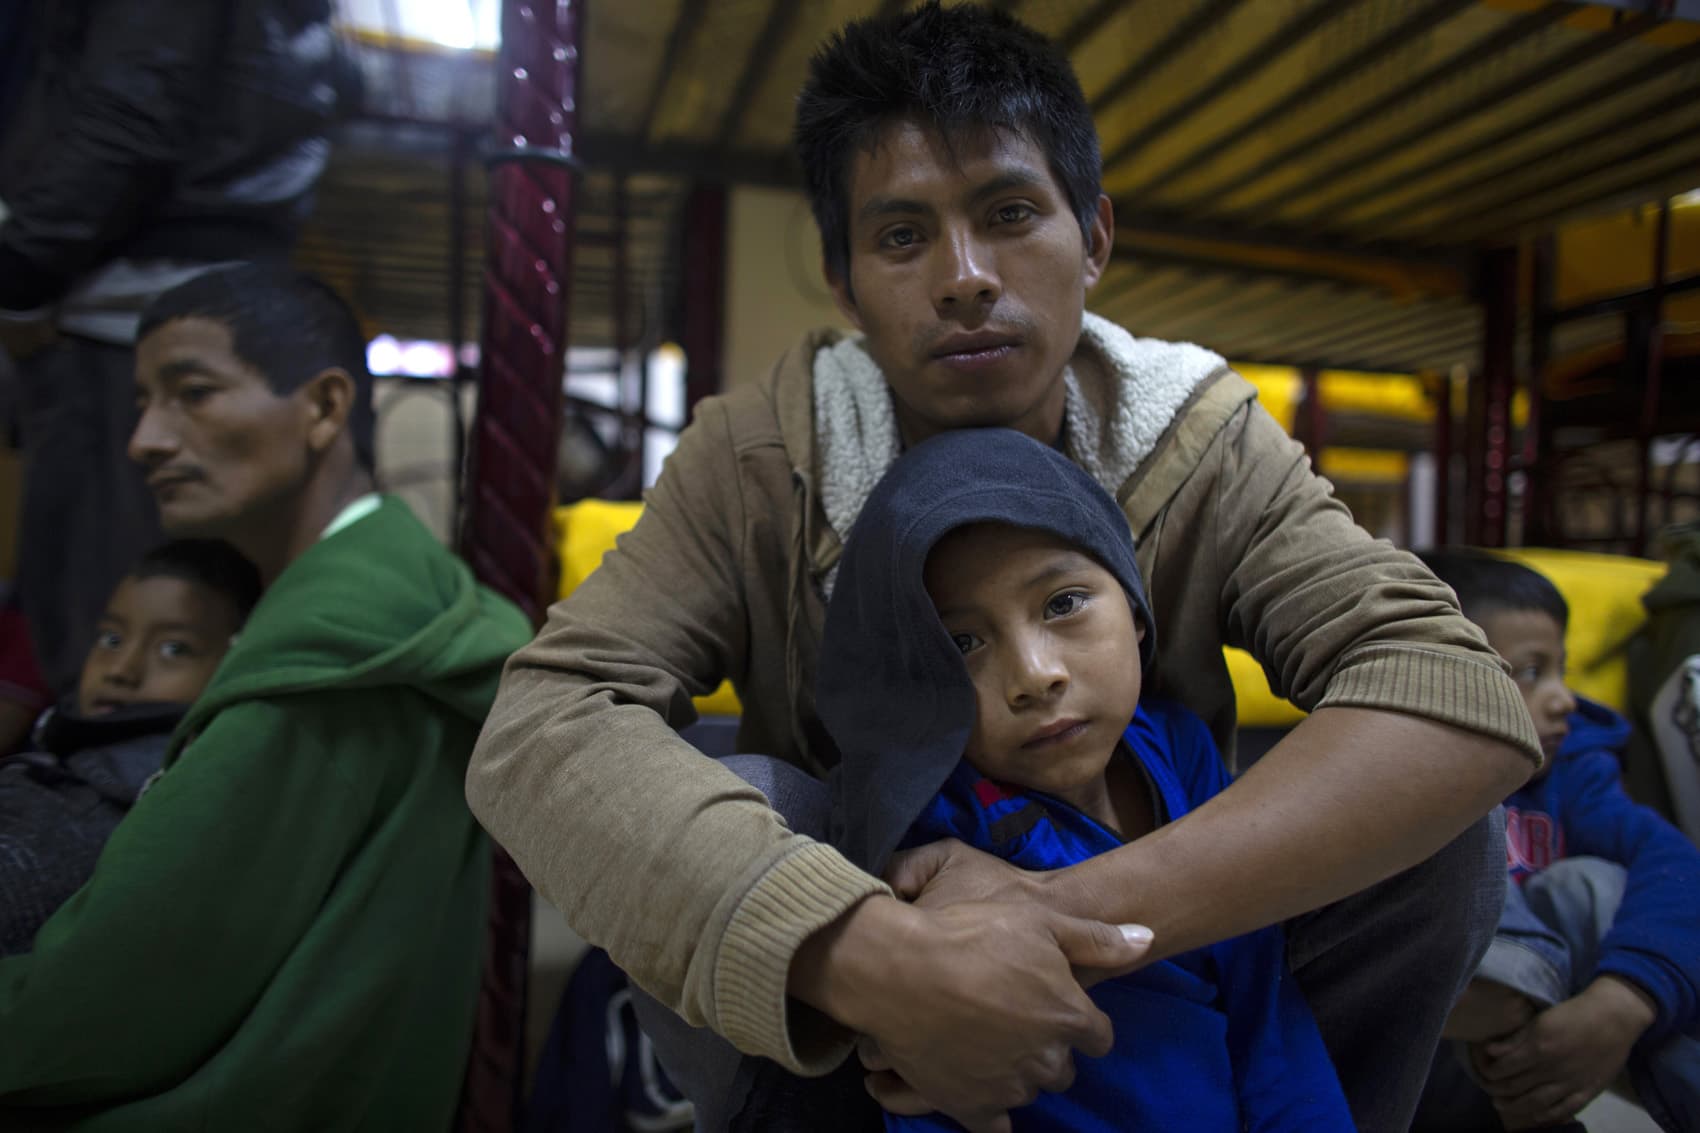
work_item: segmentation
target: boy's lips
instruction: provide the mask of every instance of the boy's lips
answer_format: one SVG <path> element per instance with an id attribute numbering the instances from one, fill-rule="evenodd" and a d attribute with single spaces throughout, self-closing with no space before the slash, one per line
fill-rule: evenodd
<path id="1" fill-rule="evenodd" d="M 1074 738 L 1087 728 L 1087 721 L 1071 718 L 1066 718 L 1041 727 L 1022 744 L 1023 748 L 1037 748 L 1066 741 Z"/>

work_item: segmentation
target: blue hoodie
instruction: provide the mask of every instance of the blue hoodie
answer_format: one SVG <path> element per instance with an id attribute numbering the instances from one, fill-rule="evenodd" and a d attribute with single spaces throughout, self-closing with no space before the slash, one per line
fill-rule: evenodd
<path id="1" fill-rule="evenodd" d="M 954 837 L 1029 870 L 1062 868 L 1123 845 L 1117 836 L 1062 800 L 987 780 L 961 759 L 976 710 L 966 665 L 925 594 L 922 577 L 927 555 L 945 533 L 973 523 L 996 522 L 1051 532 L 1092 555 L 1117 577 L 1147 628 L 1140 652 L 1149 667 L 1156 636 L 1125 517 L 1108 495 L 1061 454 L 1009 429 L 944 433 L 907 453 L 877 486 L 851 532 L 827 615 L 816 700 L 842 757 L 834 783 L 834 843 L 862 867 L 879 872 L 894 848 Z M 1116 1026 L 1116 1048 L 1103 1059 L 1076 1058 L 1076 1084 L 1011 1114 L 1016 1131 L 1186 1130 L 1190 1133 L 1239 1133 L 1243 1130 L 1323 1133 L 1354 1128 L 1341 1089 L 1309 1009 L 1286 966 L 1283 933 L 1278 926 L 1149 965 L 1131 975 L 1095 985 L 1090 995 Z M 1225 788 L 1228 777 L 1203 721 L 1180 706 L 1154 700 L 1140 705 L 1114 758 L 1132 759 L 1155 791 L 1161 821 L 1174 821 Z M 891 1132 L 956 1129 L 946 1117 L 885 1117 Z"/>
<path id="2" fill-rule="evenodd" d="M 1548 770 L 1506 799 L 1508 867 L 1516 883 L 1566 857 L 1591 856 L 1617 863 L 1628 871 L 1626 891 L 1610 932 L 1603 939 L 1595 974 L 1613 974 L 1632 981 L 1656 1002 L 1659 1017 L 1641 1041 L 1652 1044 L 1671 1034 L 1693 1033 L 1700 1024 L 1700 921 L 1695 902 L 1700 890 L 1700 851 L 1652 809 L 1635 804 L 1622 789 L 1617 755 L 1630 735 L 1629 722 L 1605 706 L 1577 696 L 1578 709 L 1569 717 L 1570 731 Z"/>

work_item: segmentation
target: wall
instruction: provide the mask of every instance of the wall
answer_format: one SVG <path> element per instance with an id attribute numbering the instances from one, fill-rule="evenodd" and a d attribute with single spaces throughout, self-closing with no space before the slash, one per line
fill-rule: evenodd
<path id="1" fill-rule="evenodd" d="M 728 214 L 726 322 L 724 367 L 727 389 L 758 379 L 809 329 L 825 326 L 849 326 L 835 306 L 821 273 L 819 239 L 805 197 L 799 192 L 734 187 L 730 195 Z"/>

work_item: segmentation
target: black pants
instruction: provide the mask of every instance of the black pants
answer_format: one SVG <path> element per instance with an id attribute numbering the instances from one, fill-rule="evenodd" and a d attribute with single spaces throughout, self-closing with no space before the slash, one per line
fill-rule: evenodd
<path id="1" fill-rule="evenodd" d="M 25 460 L 18 552 L 19 597 L 40 668 L 56 697 L 74 688 L 108 596 L 142 553 L 161 540 L 157 509 L 139 469 L 125 454 L 136 416 L 132 349 L 66 336 L 20 364 L 21 437 Z"/>

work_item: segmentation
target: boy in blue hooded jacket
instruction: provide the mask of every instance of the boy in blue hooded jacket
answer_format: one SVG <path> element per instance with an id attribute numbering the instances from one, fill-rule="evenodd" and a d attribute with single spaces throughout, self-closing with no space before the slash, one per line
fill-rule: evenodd
<path id="1" fill-rule="evenodd" d="M 1506 800 L 1507 862 L 1511 883 L 1495 940 L 1448 1022 L 1445 1036 L 1458 1041 L 1461 1058 L 1440 1052 L 1416 1127 L 1458 1131 L 1561 1127 L 1625 1071 L 1649 1114 L 1668 1132 L 1700 1130 L 1700 914 L 1694 901 L 1700 881 L 1700 851 L 1657 813 L 1632 801 L 1622 788 L 1617 754 L 1629 737 L 1629 723 L 1609 708 L 1575 695 L 1563 683 L 1568 605 L 1548 579 L 1520 563 L 1470 551 L 1446 551 L 1422 556 L 1511 668 L 1547 754 L 1546 769 Z"/>
<path id="2" fill-rule="evenodd" d="M 1155 632 L 1126 518 L 1089 476 L 1059 453 L 1015 431 L 951 431 L 914 448 L 881 480 L 856 520 L 832 587 L 817 687 L 818 709 L 842 756 L 833 784 L 832 841 L 856 863 L 878 875 L 897 849 L 952 837 L 1034 872 L 1066 867 L 1176 822 L 1228 785 L 1222 762 L 1203 722 L 1180 705 L 1140 696 L 1143 672 L 1155 661 Z M 1308 1008 L 1287 969 L 1282 931 L 1278 926 L 1165 959 L 1092 986 L 1091 998 L 1116 1029 L 1113 1048 L 1101 1057 L 1077 1058 L 1072 1086 L 1012 1112 L 1014 1130 L 1331 1131 L 1353 1128 L 1339 1084 Z M 889 1131 L 958 1128 L 939 1114 L 915 1114 L 876 1052 L 864 1052 Z"/>

